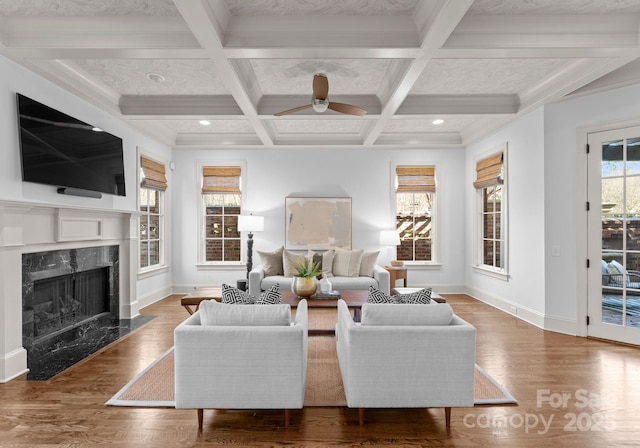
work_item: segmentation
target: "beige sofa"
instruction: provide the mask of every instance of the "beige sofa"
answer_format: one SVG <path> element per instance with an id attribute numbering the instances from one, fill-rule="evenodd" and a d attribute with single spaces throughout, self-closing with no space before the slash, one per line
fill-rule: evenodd
<path id="1" fill-rule="evenodd" d="M 371 285 L 389 295 L 390 289 L 390 274 L 381 266 L 376 264 L 378 252 L 366 252 L 362 250 L 348 251 L 344 250 L 326 251 L 320 253 L 298 252 L 288 251 L 280 248 L 273 252 L 264 252 L 258 251 L 262 264 L 254 267 L 249 274 L 248 283 L 248 290 L 250 295 L 257 296 L 263 291 L 267 290 L 276 284 L 280 285 L 281 290 L 290 290 L 293 282 L 292 266 L 296 260 L 312 257 L 322 265 L 322 276 L 326 276 L 331 283 L 332 290 L 368 290 Z"/>

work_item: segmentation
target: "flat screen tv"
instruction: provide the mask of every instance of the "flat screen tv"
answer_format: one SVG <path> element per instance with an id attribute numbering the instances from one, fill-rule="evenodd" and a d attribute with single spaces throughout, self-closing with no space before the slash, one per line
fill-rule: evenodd
<path id="1" fill-rule="evenodd" d="M 20 144 L 23 181 L 125 196 L 125 186 L 122 139 L 22 95 L 17 93 L 17 105 L 20 133 Z"/>

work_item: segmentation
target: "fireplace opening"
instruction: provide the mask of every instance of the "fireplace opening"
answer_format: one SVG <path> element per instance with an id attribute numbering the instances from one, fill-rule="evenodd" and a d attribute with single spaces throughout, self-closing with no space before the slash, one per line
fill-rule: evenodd
<path id="1" fill-rule="evenodd" d="M 31 339 L 31 345 L 35 344 L 80 325 L 86 324 L 87 320 L 110 314 L 109 303 L 108 268 L 104 267 L 35 281 L 33 287 L 33 304 L 31 312 L 24 313 L 26 320 L 23 324 L 24 334 L 27 339 Z"/>

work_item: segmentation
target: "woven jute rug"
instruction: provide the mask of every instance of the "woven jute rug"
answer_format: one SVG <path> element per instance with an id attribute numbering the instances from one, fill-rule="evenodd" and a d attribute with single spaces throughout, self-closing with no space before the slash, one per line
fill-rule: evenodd
<path id="1" fill-rule="evenodd" d="M 323 407 L 346 406 L 346 399 L 339 369 L 334 336 L 311 336 L 309 340 L 309 352 L 307 372 L 307 386 L 304 405 L 308 407 Z M 126 385 L 111 399 L 105 404 L 115 406 L 164 407 L 174 407 L 174 362 L 173 349 L 170 349 Z M 475 405 L 504 404 L 512 404 L 517 403 L 513 397 L 481 368 L 476 365 L 475 374 Z"/>

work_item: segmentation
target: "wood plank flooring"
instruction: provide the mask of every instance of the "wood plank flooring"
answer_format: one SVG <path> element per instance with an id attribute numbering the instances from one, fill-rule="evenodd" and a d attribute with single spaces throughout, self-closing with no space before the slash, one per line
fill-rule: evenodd
<path id="1" fill-rule="evenodd" d="M 518 406 L 489 406 L 453 409 L 450 429 L 445 428 L 443 409 L 367 410 L 365 427 L 359 427 L 357 410 L 334 408 L 309 408 L 291 411 L 291 427 L 285 428 L 282 411 L 204 411 L 204 433 L 198 436 L 196 410 L 108 407 L 103 404 L 135 375 L 173 345 L 173 328 L 189 316 L 180 305 L 180 296 L 174 295 L 144 309 L 143 314 L 159 316 L 140 329 L 48 381 L 27 381 L 22 377 L 0 386 L 0 447 L 88 447 L 92 446 L 135 447 L 247 446 L 256 447 L 284 446 L 291 447 L 372 446 L 407 447 L 595 447 L 638 446 L 640 439 L 640 348 L 546 332 L 464 295 L 445 295 L 456 313 L 478 327 L 477 362 L 519 400 Z"/>

